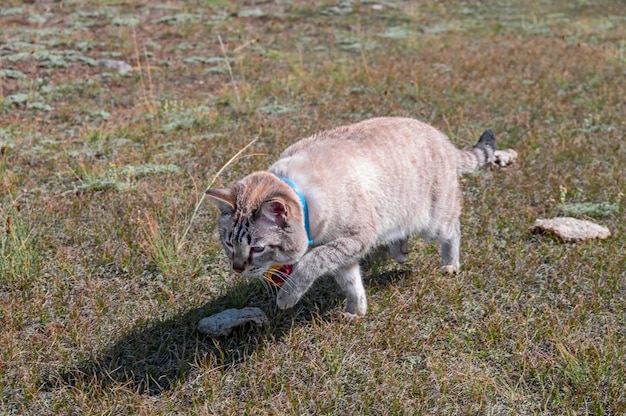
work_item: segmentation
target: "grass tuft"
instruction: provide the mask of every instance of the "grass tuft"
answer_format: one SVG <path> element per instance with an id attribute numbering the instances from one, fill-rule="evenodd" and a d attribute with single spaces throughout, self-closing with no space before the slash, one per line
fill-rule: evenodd
<path id="1" fill-rule="evenodd" d="M 33 281 L 38 278 L 41 267 L 40 247 L 38 245 L 38 238 L 34 227 L 29 226 L 27 215 L 20 201 L 24 195 L 22 194 L 11 200 L 7 207 L 0 206 L 0 222 L 2 226 L 0 230 L 0 285 L 27 290 Z"/>

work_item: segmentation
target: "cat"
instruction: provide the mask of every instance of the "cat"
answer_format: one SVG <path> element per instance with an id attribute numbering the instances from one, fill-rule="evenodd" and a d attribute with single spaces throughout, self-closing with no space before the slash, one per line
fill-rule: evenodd
<path id="1" fill-rule="evenodd" d="M 272 265 L 293 265 L 293 270 L 277 293 L 277 306 L 282 309 L 293 307 L 321 275 L 332 274 L 346 296 L 345 313 L 353 317 L 367 314 L 367 300 L 358 262 L 375 247 L 386 244 L 392 257 L 399 262 L 405 262 L 408 252 L 407 238 L 414 234 L 441 242 L 441 270 L 454 274 L 459 268 L 461 193 L 458 177 L 493 161 L 497 139 L 492 130 L 486 130 L 473 148 L 464 151 L 458 150 L 443 133 L 428 124 L 410 118 L 382 117 L 368 120 L 322 132 L 301 140 L 287 148 L 267 171 L 254 172 L 228 188 L 207 190 L 208 197 L 221 212 L 218 223 L 220 237 L 234 272 L 259 277 Z"/>

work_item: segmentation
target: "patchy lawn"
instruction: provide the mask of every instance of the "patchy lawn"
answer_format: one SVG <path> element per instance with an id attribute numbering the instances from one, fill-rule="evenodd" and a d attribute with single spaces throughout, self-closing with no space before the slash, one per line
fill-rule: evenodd
<path id="1" fill-rule="evenodd" d="M 0 413 L 7 414 L 613 414 L 626 413 L 626 245 L 624 213 L 626 158 L 626 3 L 618 1 L 405 1 L 399 0 L 279 1 L 175 0 L 164 2 L 97 0 L 9 2 L 0 11 L 0 397 Z M 519 164 L 503 172 L 486 171 L 464 179 L 462 272 L 452 278 L 439 274 L 437 246 L 413 239 L 410 261 L 403 266 L 381 261 L 367 278 L 370 309 L 366 317 L 350 324 L 339 317 L 342 297 L 331 279 L 322 279 L 293 310 L 278 311 L 274 292 L 259 282 L 235 280 L 222 255 L 216 229 L 216 212 L 201 197 L 209 184 L 228 184 L 250 171 L 267 167 L 285 146 L 316 131 L 368 118 L 387 115 L 411 116 L 438 126 L 460 147 L 473 145 L 484 128 L 494 128 L 501 148 L 512 147 L 520 153 Z M 569 244 L 528 232 L 535 218 L 559 215 L 564 211 L 608 226 L 613 235 L 609 240 Z M 260 306 L 271 318 L 266 328 L 245 327 L 227 337 L 211 339 L 196 332 L 198 319 L 229 307 Z M 219 173 L 229 160 L 252 141 L 251 146 Z"/>

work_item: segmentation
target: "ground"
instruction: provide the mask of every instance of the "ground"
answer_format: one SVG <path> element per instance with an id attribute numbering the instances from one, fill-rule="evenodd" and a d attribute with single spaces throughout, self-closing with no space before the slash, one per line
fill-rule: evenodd
<path id="1" fill-rule="evenodd" d="M 626 2 L 605 0 L 505 1 L 300 0 L 248 1 L 211 0 L 152 2 L 106 0 L 72 1 L 7 0 L 0 11 L 0 399 L 1 414 L 617 414 L 626 413 L 626 271 L 624 225 L 626 85 Z M 369 314 L 353 323 L 341 318 L 342 296 L 331 279 L 322 279 L 293 310 L 277 311 L 274 291 L 260 282 L 235 279 L 222 255 L 216 230 L 217 211 L 203 199 L 204 189 L 230 183 L 245 174 L 269 166 L 284 147 L 314 132 L 375 116 L 418 117 L 443 131 L 460 147 L 472 146 L 486 127 L 495 130 L 500 148 L 515 148 L 520 161 L 506 171 L 485 171 L 465 178 L 461 272 L 452 277 L 438 273 L 438 247 L 413 239 L 409 261 L 402 266 L 380 260 L 367 275 Z M 612 231 L 611 239 L 572 244 L 528 231 L 535 219 L 565 213 L 602 223 Z M 247 326 L 226 337 L 213 339 L 196 332 L 201 317 L 230 307 L 259 306 L 272 321 L 268 327 Z M 105 66 L 115 60 L 127 72 Z"/>

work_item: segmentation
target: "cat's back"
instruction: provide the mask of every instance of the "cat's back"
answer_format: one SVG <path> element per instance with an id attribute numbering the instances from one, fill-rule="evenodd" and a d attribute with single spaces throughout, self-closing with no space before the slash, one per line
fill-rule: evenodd
<path id="1" fill-rule="evenodd" d="M 435 128 L 421 121 L 409 118 L 395 117 L 380 117 L 366 120 L 357 123 L 336 128 L 318 133 L 297 142 L 289 147 L 281 154 L 281 158 L 293 155 L 302 151 L 309 151 L 320 148 L 326 152 L 331 151 L 352 150 L 357 149 L 375 153 L 380 147 L 409 145 L 413 146 L 421 144 L 432 144 L 443 141 L 447 143 L 447 138 Z"/>
<path id="2" fill-rule="evenodd" d="M 431 126 L 418 120 L 398 117 L 380 117 L 366 120 L 353 124 L 321 132 L 301 140 L 288 147 L 280 156 L 276 164 L 291 164 L 305 161 L 311 166 L 348 166 L 356 164 L 378 165 L 387 162 L 391 162 L 398 167 L 409 163 L 413 165 L 423 159 L 439 158 L 456 151 L 454 147 L 443 133 Z"/>

